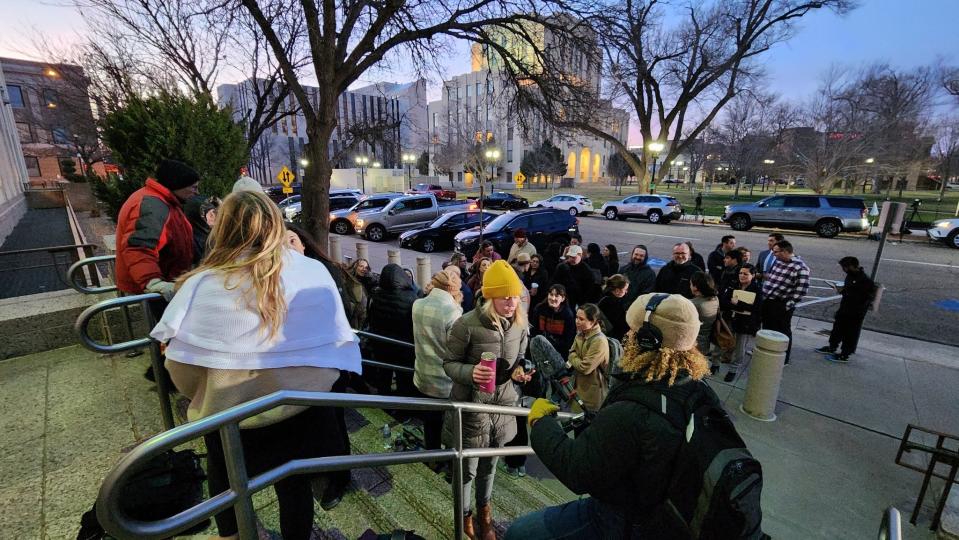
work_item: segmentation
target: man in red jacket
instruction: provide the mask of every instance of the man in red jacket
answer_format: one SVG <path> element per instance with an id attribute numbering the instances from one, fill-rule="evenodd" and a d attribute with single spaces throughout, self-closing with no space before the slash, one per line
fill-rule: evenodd
<path id="1" fill-rule="evenodd" d="M 145 292 L 162 293 L 167 300 L 173 296 L 173 283 L 179 275 L 190 269 L 192 264 L 192 227 L 182 209 L 182 203 L 197 193 L 198 173 L 185 163 L 165 158 L 159 165 L 154 178 L 148 179 L 144 187 L 133 193 L 122 206 L 118 218 L 116 243 L 117 247 L 116 268 L 117 287 L 127 294 L 139 294 Z"/>

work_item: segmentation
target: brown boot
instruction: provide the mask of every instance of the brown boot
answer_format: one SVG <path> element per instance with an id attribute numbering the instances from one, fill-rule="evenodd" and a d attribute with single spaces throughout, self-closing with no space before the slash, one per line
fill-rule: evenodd
<path id="1" fill-rule="evenodd" d="M 464 515 L 463 532 L 466 537 L 470 540 L 477 540 L 474 525 L 472 511 L 471 511 Z"/>
<path id="2" fill-rule="evenodd" d="M 496 540 L 496 536 L 492 516 L 492 511 L 491 504 L 487 503 L 488 504 L 478 507 L 478 520 L 480 532 L 478 539 L 481 540 Z"/>

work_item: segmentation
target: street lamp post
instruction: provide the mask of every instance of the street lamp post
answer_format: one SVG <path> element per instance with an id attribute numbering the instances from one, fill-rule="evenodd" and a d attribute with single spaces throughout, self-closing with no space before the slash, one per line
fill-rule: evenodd
<path id="1" fill-rule="evenodd" d="M 499 160 L 500 156 L 500 152 L 497 148 L 493 148 L 486 150 L 485 157 L 490 163 L 491 172 L 490 175 L 490 179 L 491 189 L 495 191 L 495 183 L 494 179 L 495 173 L 495 163 Z"/>
<path id="2" fill-rule="evenodd" d="M 302 183 L 305 178 L 305 170 L 308 165 L 309 165 L 309 161 L 304 158 L 299 160 L 299 163 L 301 167 L 300 172 L 300 180 Z"/>
<path id="3" fill-rule="evenodd" d="M 359 166 L 361 174 L 361 192 L 365 194 L 365 170 L 369 162 L 369 158 L 365 156 L 355 156 L 355 163 Z"/>
<path id="4" fill-rule="evenodd" d="M 656 169 L 659 153 L 666 147 L 663 143 L 655 141 L 648 143 L 647 148 L 652 155 L 653 159 L 652 176 L 649 191 L 652 195 L 655 189 L 656 175 Z"/>
<path id="5" fill-rule="evenodd" d="M 409 185 L 409 189 L 412 190 L 412 177 L 411 168 L 413 164 L 417 159 L 415 155 L 411 153 L 404 153 L 402 156 L 402 161 L 406 167 L 407 171 L 408 181 Z"/>
<path id="6" fill-rule="evenodd" d="M 681 171 L 684 164 L 684 162 L 680 160 L 675 160 L 671 162 L 671 169 L 675 167 L 674 171 L 670 170 L 670 174 L 674 179 L 678 184 L 678 180 L 680 169 Z"/>
<path id="7" fill-rule="evenodd" d="M 876 171 L 875 162 L 874 158 L 870 157 L 865 160 L 866 165 L 873 165 L 873 171 L 872 184 L 874 192 L 875 192 L 877 185 Z M 866 192 L 866 183 L 864 180 L 863 185 L 863 194 L 867 193 Z"/>
<path id="8" fill-rule="evenodd" d="M 765 191 L 767 184 L 769 180 L 769 169 L 771 165 L 775 164 L 775 161 L 771 159 L 764 159 L 763 162 L 766 167 L 765 175 L 765 179 L 763 183 L 762 191 Z M 750 195 L 754 194 L 753 193 L 753 187 L 754 181 L 752 185 L 751 183 Z"/>

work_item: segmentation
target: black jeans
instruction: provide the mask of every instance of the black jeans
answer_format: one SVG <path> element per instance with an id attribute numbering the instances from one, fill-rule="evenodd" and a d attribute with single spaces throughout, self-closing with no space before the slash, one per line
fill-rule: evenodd
<path id="1" fill-rule="evenodd" d="M 444 415 L 444 411 L 440 410 L 424 410 L 417 412 L 423 423 L 424 435 L 424 444 L 426 450 L 441 449 L 441 443 Z M 438 399 L 420 392 L 414 385 L 415 396 L 412 397 L 418 397 L 432 399 Z"/>
<path id="2" fill-rule="evenodd" d="M 505 446 L 509 447 L 526 446 L 529 444 L 527 427 L 527 417 L 516 417 L 517 427 L 517 435 L 509 442 Z M 525 466 L 528 456 L 522 455 L 520 456 L 507 456 L 503 459 L 507 467 L 517 468 L 521 466 Z"/>
<path id="3" fill-rule="evenodd" d="M 248 476 L 252 477 L 294 459 L 318 457 L 344 454 L 349 451 L 340 448 L 342 440 L 340 436 L 330 436 L 331 432 L 339 428 L 332 408 L 311 407 L 303 412 L 272 425 L 260 428 L 240 430 Z M 313 526 L 314 504 L 310 475 L 294 475 L 274 484 L 280 510 L 280 523 L 282 537 L 287 540 L 309 540 Z M 207 470 L 210 496 L 226 491 L 229 487 L 221 440 L 218 431 L 204 436 L 208 453 Z M 230 536 L 238 533 L 235 511 L 231 508 L 215 516 L 219 536 Z"/>
<path id="4" fill-rule="evenodd" d="M 777 299 L 767 299 L 762 302 L 762 328 L 780 332 L 787 336 L 789 340 L 786 352 L 785 363 L 789 363 L 792 343 L 791 322 L 794 310 L 787 308 L 785 300 Z"/>
<path id="5" fill-rule="evenodd" d="M 855 353 L 866 313 L 850 313 L 839 310 L 836 314 L 829 340 L 829 346 L 834 349 L 841 345 L 841 354 L 847 356 Z"/>

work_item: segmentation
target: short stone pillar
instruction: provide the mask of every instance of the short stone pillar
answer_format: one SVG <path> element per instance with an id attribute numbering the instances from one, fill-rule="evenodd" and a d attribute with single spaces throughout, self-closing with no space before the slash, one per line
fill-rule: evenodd
<path id="1" fill-rule="evenodd" d="M 402 266 L 401 259 L 401 252 L 398 250 L 389 249 L 387 253 L 388 257 L 388 264 L 396 264 Z"/>
<path id="2" fill-rule="evenodd" d="M 745 395 L 740 410 L 747 415 L 757 420 L 770 422 L 776 420 L 775 408 L 779 393 L 786 351 L 789 343 L 788 337 L 779 332 L 768 330 L 760 330 L 756 335 Z"/>
<path id="3" fill-rule="evenodd" d="M 343 260 L 342 256 L 342 252 L 340 242 L 340 237 L 336 235 L 331 235 L 329 238 L 329 256 L 334 262 L 341 263 Z"/>
<path id="4" fill-rule="evenodd" d="M 369 261 L 368 249 L 368 245 L 364 242 L 356 242 L 356 260 L 363 259 Z"/>
<path id="5" fill-rule="evenodd" d="M 422 290 L 431 281 L 432 275 L 430 258 L 426 256 L 417 257 L 416 272 L 416 277 L 418 285 Z"/>

